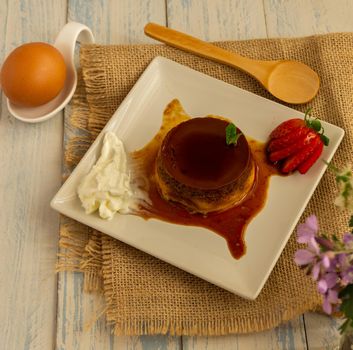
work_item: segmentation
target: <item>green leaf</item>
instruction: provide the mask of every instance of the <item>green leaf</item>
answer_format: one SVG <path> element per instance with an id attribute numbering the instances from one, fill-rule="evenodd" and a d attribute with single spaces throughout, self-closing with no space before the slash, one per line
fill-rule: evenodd
<path id="1" fill-rule="evenodd" d="M 308 121 L 310 120 L 311 112 L 313 108 L 311 107 L 307 109 L 305 113 L 304 120 L 308 126 Z"/>
<path id="2" fill-rule="evenodd" d="M 239 132 L 238 131 L 236 127 L 233 123 L 229 123 L 226 128 L 226 141 L 227 145 L 231 145 L 232 144 L 236 145 L 239 138 L 242 134 Z"/>
<path id="3" fill-rule="evenodd" d="M 331 163 L 326 161 L 327 160 L 323 160 L 323 162 L 327 165 L 328 169 L 329 169 L 335 174 L 339 173 L 339 169 Z"/>
<path id="4" fill-rule="evenodd" d="M 315 120 L 310 121 L 310 127 L 315 130 L 315 131 L 320 132 L 321 128 L 321 122 L 317 119 L 313 119 Z"/>
<path id="5" fill-rule="evenodd" d="M 339 294 L 339 297 L 342 301 L 342 305 L 341 303 L 340 309 L 348 319 L 353 320 L 353 285 L 351 284 L 346 286 L 343 290 L 341 290 Z"/>
<path id="6" fill-rule="evenodd" d="M 351 321 L 350 319 L 346 319 L 344 322 L 339 328 L 340 333 L 343 334 L 349 326 L 349 325 Z"/>
<path id="7" fill-rule="evenodd" d="M 307 127 L 311 128 L 319 134 L 322 141 L 325 146 L 328 146 L 329 144 L 329 138 L 325 135 L 324 134 L 324 129 L 319 119 L 311 117 L 311 114 L 312 108 L 309 108 L 305 113 L 304 121 Z"/>
<path id="8" fill-rule="evenodd" d="M 336 178 L 336 182 L 341 182 L 346 183 L 350 180 L 349 176 L 345 175 L 337 175 Z"/>
<path id="9" fill-rule="evenodd" d="M 349 182 L 346 182 L 344 185 L 344 189 L 341 195 L 346 199 L 348 200 L 349 196 L 352 194 L 353 188 Z"/>
<path id="10" fill-rule="evenodd" d="M 349 285 L 348 285 L 339 292 L 339 298 L 344 299 L 344 298 L 348 298 L 352 295 L 353 297 L 353 284 Z"/>
<path id="11" fill-rule="evenodd" d="M 322 134 L 321 133 L 320 137 L 325 146 L 328 146 L 329 144 L 330 139 L 329 141 L 329 139 L 326 135 Z"/>
<path id="12" fill-rule="evenodd" d="M 349 223 L 349 227 L 353 227 L 353 214 L 350 218 Z"/>

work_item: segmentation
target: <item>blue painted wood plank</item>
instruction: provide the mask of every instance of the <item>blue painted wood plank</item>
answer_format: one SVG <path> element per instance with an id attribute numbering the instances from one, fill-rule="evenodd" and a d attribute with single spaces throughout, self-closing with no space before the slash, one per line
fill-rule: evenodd
<path id="1" fill-rule="evenodd" d="M 158 349 L 162 350 L 173 349 L 180 349 L 181 342 L 180 337 L 162 336 L 121 337 L 114 336 L 110 327 L 106 325 L 104 318 L 92 323 L 90 328 L 84 327 L 105 304 L 101 296 L 87 294 L 82 292 L 82 275 L 78 273 L 62 273 L 59 280 L 58 325 L 57 347 L 61 350 L 68 349 L 119 349 L 123 348 L 132 349 Z M 84 23 L 92 29 L 97 43 L 108 44 L 123 44 L 152 42 L 143 34 L 143 27 L 147 22 L 154 21 L 165 25 L 165 0 L 136 0 L 102 1 L 96 0 L 88 2 L 83 0 L 68 0 L 68 19 Z"/>
<path id="2" fill-rule="evenodd" d="M 57 244 L 58 214 L 50 209 L 49 202 L 61 183 L 62 135 L 62 114 L 42 124 L 31 125 L 20 122 L 9 115 L 4 98 L 1 98 L 0 123 L 0 162 L 2 171 L 0 173 L 0 196 L 2 204 L 0 212 L 1 229 L 0 234 L 1 261 L 0 266 L 0 294 L 1 298 L 0 339 L 0 349 L 41 349 L 54 348 L 56 317 L 56 281 L 55 268 Z M 5 55 L 21 44 L 32 41 L 40 41 L 53 42 L 57 33 L 66 21 L 66 0 L 13 0 L 1 0 L 0 5 L 0 66 Z"/>

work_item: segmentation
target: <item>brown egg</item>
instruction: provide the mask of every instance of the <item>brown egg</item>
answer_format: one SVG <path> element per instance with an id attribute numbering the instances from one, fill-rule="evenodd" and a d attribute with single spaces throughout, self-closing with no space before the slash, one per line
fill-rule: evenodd
<path id="1" fill-rule="evenodd" d="M 13 104 L 30 107 L 38 106 L 48 102 L 58 95 L 64 86 L 66 75 L 66 66 L 62 54 L 54 47 L 46 43 L 37 42 L 25 44 L 12 51 L 5 61 L 1 69 L 1 85 L 5 94 Z"/>

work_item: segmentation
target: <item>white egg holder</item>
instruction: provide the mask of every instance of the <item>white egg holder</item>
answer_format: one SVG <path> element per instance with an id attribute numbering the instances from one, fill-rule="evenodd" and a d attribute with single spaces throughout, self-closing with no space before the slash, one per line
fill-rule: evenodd
<path id="1" fill-rule="evenodd" d="M 85 43 L 89 44 L 94 43 L 94 37 L 90 29 L 86 26 L 80 23 L 74 22 L 68 22 L 62 29 L 55 40 L 54 47 L 60 51 L 63 56 L 66 66 L 66 78 L 64 87 L 56 97 L 47 103 L 36 107 L 25 107 L 16 105 L 12 103 L 7 98 L 7 106 L 10 113 L 12 115 L 17 119 L 29 123 L 36 123 L 45 121 L 53 117 L 64 108 L 70 101 L 75 91 L 77 84 L 77 75 L 74 58 L 76 42 Z"/>

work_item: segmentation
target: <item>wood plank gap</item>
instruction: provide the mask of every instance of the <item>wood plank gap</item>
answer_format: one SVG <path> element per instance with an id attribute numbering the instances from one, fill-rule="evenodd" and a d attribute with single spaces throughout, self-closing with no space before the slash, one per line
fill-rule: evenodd
<path id="1" fill-rule="evenodd" d="M 165 26 L 168 27 L 169 27 L 168 18 L 168 0 L 165 0 Z"/>
<path id="2" fill-rule="evenodd" d="M 56 299 L 55 312 L 54 331 L 54 335 L 55 339 L 54 343 L 55 349 L 57 346 L 56 341 L 58 334 L 59 329 L 58 328 L 59 326 L 58 317 L 57 317 L 59 309 L 59 286 L 60 280 L 59 282 L 60 277 L 58 272 L 56 272 Z M 63 174 L 64 168 L 64 154 L 65 132 L 65 108 L 64 110 L 60 112 L 61 118 L 62 133 L 61 144 L 62 151 L 61 164 L 61 174 Z M 70 0 L 66 0 L 65 5 L 66 5 L 65 12 L 65 23 L 64 25 L 68 23 L 68 18 L 69 14 L 68 13 L 69 9 L 68 2 Z M 57 231 L 59 235 L 60 229 L 60 224 L 61 220 L 59 219 L 57 226 Z M 60 250 L 59 245 L 59 241 L 57 245 L 57 250 L 56 254 L 58 255 Z"/>
<path id="3" fill-rule="evenodd" d="M 7 28 L 8 23 L 9 11 L 9 0 L 6 0 L 6 11 L 4 27 L 5 28 L 4 37 L 5 39 L 6 34 L 8 31 L 8 26 Z M 4 55 L 4 57 L 1 57 L 1 62 L 5 57 L 5 52 L 6 40 L 3 40 L 2 43 L 2 50 L 1 55 Z M 2 91 L 1 92 L 2 94 Z"/>
<path id="4" fill-rule="evenodd" d="M 3 6 L 6 6 L 6 11 L 5 20 L 3 25 L 4 31 L 4 40 L 2 40 L 2 42 L 0 50 L 0 62 L 3 62 L 5 58 L 6 50 L 5 51 L 6 46 L 6 42 L 5 38 L 6 34 L 8 31 L 8 26 L 7 28 L 8 23 L 9 11 L 9 0 L 6 0 L 6 3 L 2 5 L 1 9 L 3 9 Z M 1 89 L 0 90 L 0 111 L 3 111 L 2 104 L 4 100 L 2 97 L 3 97 L 3 93 Z M 0 122 L 3 116 L 1 112 L 0 113 Z"/>
<path id="5" fill-rule="evenodd" d="M 308 340 L 306 326 L 305 320 L 305 316 L 304 314 L 301 316 L 303 321 L 304 332 L 305 336 L 306 348 L 309 349 Z"/>
<path id="6" fill-rule="evenodd" d="M 269 38 L 268 30 L 267 17 L 265 9 L 265 0 L 262 0 L 262 4 L 264 19 L 265 25 L 266 37 Z"/>

